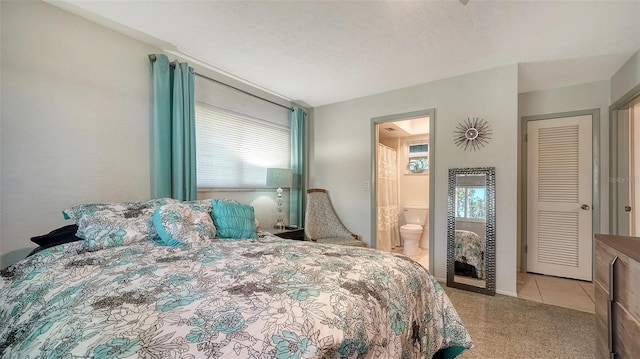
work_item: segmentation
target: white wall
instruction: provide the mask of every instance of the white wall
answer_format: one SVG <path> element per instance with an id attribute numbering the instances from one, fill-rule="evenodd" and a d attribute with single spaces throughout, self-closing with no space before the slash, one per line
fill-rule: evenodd
<path id="1" fill-rule="evenodd" d="M 363 182 L 371 180 L 372 118 L 413 111 L 435 108 L 435 133 L 430 134 L 431 140 L 430 153 L 436 164 L 431 170 L 430 176 L 435 176 L 435 208 L 430 209 L 434 215 L 434 248 L 435 261 L 432 265 L 434 275 L 442 280 L 446 276 L 447 177 L 449 168 L 496 166 L 497 202 L 497 240 L 497 290 L 502 293 L 516 295 L 516 248 L 517 242 L 516 221 L 517 205 L 516 201 L 517 187 L 517 64 L 465 75 L 330 105 L 315 108 L 312 127 L 313 152 L 310 161 L 310 186 L 328 188 L 337 212 L 348 228 L 361 235 L 368 244 L 374 243 L 371 231 L 371 192 L 366 190 Z M 470 117 L 480 117 L 486 119 L 493 128 L 492 140 L 488 146 L 477 152 L 464 151 L 456 147 L 452 138 L 456 124 Z"/>
<path id="2" fill-rule="evenodd" d="M 2 70 L 1 97 L 1 174 L 2 182 L 0 266 L 4 267 L 23 257 L 35 245 L 28 239 L 65 224 L 60 210 L 82 202 L 132 200 L 149 198 L 149 142 L 151 79 L 147 54 L 159 50 L 41 2 L 1 2 Z"/>

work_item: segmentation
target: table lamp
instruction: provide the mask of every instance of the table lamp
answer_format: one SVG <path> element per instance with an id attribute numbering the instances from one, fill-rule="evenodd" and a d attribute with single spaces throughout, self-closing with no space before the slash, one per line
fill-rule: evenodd
<path id="1" fill-rule="evenodd" d="M 277 230 L 281 230 L 285 229 L 284 216 L 282 202 L 282 196 L 283 188 L 290 188 L 292 183 L 292 172 L 290 169 L 276 168 L 267 168 L 267 187 L 277 187 L 277 197 L 276 201 L 277 207 L 277 213 L 276 222 L 274 228 Z"/>

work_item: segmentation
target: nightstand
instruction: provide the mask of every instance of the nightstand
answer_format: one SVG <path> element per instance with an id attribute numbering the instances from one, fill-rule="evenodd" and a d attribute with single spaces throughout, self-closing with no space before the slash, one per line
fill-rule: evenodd
<path id="1" fill-rule="evenodd" d="M 296 228 L 298 229 L 293 229 L 289 230 L 285 229 L 283 230 L 271 229 L 271 233 L 276 236 L 281 237 L 279 238 L 298 240 L 304 240 L 305 238 L 304 229 L 302 228 Z"/>

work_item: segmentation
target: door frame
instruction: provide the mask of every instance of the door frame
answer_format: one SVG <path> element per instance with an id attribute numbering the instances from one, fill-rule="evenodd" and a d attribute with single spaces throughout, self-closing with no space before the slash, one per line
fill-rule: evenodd
<path id="1" fill-rule="evenodd" d="M 377 125 L 383 123 L 404 120 L 421 117 L 429 117 L 429 216 L 429 266 L 428 270 L 433 273 L 435 256 L 434 245 L 434 212 L 432 209 L 435 205 L 434 189 L 435 185 L 434 167 L 435 161 L 435 114 L 435 108 L 428 109 L 389 115 L 371 118 L 371 174 L 370 172 L 371 221 L 372 247 L 375 247 L 377 243 L 377 209 L 376 205 L 377 189 L 377 150 L 378 138 Z"/>
<path id="2" fill-rule="evenodd" d="M 617 179 L 624 177 L 624 172 L 628 173 L 628 168 L 620 168 L 619 163 L 620 159 L 618 155 L 622 152 L 620 138 L 621 132 L 624 128 L 624 123 L 620 127 L 620 121 L 628 118 L 620 118 L 619 113 L 627 108 L 636 98 L 640 97 L 640 84 L 634 87 L 618 100 L 609 106 L 609 150 L 610 154 L 609 161 L 609 233 L 615 235 L 622 233 L 620 229 L 620 212 L 619 188 Z M 628 158 L 628 154 L 622 156 Z"/>
<path id="3" fill-rule="evenodd" d="M 600 215 L 601 211 L 600 200 L 600 108 L 594 108 L 592 109 L 528 116 L 521 117 L 520 128 L 520 140 L 523 145 L 521 149 L 520 166 L 521 170 L 520 187 L 519 193 L 521 197 L 520 206 L 520 249 L 519 253 L 520 259 L 520 271 L 526 273 L 527 269 L 527 178 L 528 177 L 527 164 L 528 147 L 527 140 L 527 125 L 529 121 L 547 120 L 587 115 L 592 115 L 592 226 L 592 234 L 599 233 L 600 229 Z M 595 244 L 592 237 L 592 262 L 595 249 Z M 593 275 L 594 266 L 592 266 L 592 279 Z"/>

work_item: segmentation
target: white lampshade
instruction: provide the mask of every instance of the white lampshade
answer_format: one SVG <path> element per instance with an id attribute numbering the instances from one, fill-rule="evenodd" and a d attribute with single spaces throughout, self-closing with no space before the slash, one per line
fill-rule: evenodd
<path id="1" fill-rule="evenodd" d="M 290 188 L 292 184 L 292 172 L 290 169 L 276 168 L 267 168 L 267 179 L 266 184 L 268 187 L 285 188 Z"/>

